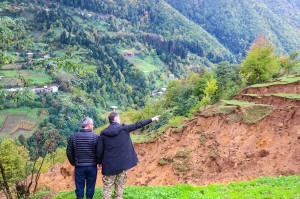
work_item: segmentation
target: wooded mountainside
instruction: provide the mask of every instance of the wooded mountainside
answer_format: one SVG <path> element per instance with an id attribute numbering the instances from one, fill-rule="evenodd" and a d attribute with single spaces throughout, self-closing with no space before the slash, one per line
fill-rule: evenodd
<path id="1" fill-rule="evenodd" d="M 300 3 L 295 0 L 286 1 L 256 0 L 222 0 L 218 1 L 190 0 L 150 0 L 146 1 L 128 0 L 33 0 L 13 0 L 7 3 L 0 0 L 1 33 L 0 88 L 0 128 L 13 132 L 8 135 L 16 139 L 30 151 L 31 160 L 52 152 L 59 147 L 64 147 L 69 136 L 80 128 L 80 121 L 85 116 L 93 117 L 96 127 L 103 126 L 106 122 L 105 114 L 110 111 L 109 107 L 116 104 L 130 122 L 150 117 L 156 114 L 162 115 L 160 122 L 153 125 L 147 132 L 171 123 L 177 126 L 184 117 L 191 117 L 192 113 L 201 107 L 222 99 L 229 99 L 247 84 L 260 83 L 280 74 L 281 69 L 289 73 L 291 68 L 299 65 L 300 23 Z M 30 116 L 30 121 L 39 124 L 26 137 L 22 134 L 16 137 L 12 127 L 6 126 L 9 116 L 19 112 L 11 110 L 28 110 L 23 107 L 30 107 L 36 116 Z M 60 92 L 46 92 L 36 93 L 32 88 L 56 85 Z M 44 149 L 48 139 L 53 141 L 48 151 L 36 149 Z M 6 89 L 19 88 L 18 92 Z"/>
<path id="2" fill-rule="evenodd" d="M 165 0 L 172 6 L 189 19 L 196 23 L 212 35 L 232 53 L 236 55 L 241 53 L 244 57 L 245 52 L 258 34 L 264 33 L 275 46 L 278 51 L 285 54 L 299 48 L 300 40 L 300 3 L 296 0 L 277 0 L 273 1 L 269 0 L 217 0 L 207 1 L 203 0 L 199 1 L 181 0 Z"/>

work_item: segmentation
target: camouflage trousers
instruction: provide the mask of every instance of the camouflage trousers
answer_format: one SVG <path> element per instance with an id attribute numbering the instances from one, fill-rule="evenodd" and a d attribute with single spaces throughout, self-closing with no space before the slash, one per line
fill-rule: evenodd
<path id="1" fill-rule="evenodd" d="M 103 199 L 111 199 L 112 191 L 113 187 L 115 188 L 114 193 L 114 198 L 117 199 L 122 199 L 123 191 L 124 191 L 124 187 L 127 177 L 125 169 L 123 172 L 118 174 L 112 175 L 103 175 L 102 182 L 103 180 Z"/>

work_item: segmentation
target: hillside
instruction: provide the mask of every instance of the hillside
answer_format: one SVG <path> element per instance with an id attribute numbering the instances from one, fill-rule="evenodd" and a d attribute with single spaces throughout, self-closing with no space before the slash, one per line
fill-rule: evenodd
<path id="1" fill-rule="evenodd" d="M 95 132 L 100 132 L 107 123 L 107 115 L 117 105 L 122 122 L 130 123 L 161 114 L 160 120 L 138 131 L 132 136 L 134 140 L 145 143 L 135 144 L 140 158 L 140 165 L 129 172 L 128 185 L 168 185 L 182 183 L 199 185 L 203 184 L 255 178 L 261 175 L 287 175 L 299 172 L 297 150 L 298 135 L 297 120 L 300 95 L 298 86 L 300 66 L 299 49 L 299 3 L 293 0 L 283 2 L 264 0 L 239 1 L 235 0 L 174 2 L 161 0 L 138 1 L 132 0 L 43 0 L 35 1 L 21 0 L 5 3 L 0 0 L 0 37 L 4 41 L 0 46 L 0 102 L 0 162 L 7 168 L 19 167 L 10 170 L 10 187 L 18 180 L 23 181 L 28 175 L 27 168 L 34 173 L 39 173 L 35 161 L 45 162 L 41 171 L 47 171 L 49 167 L 65 160 L 64 148 L 71 134 L 79 130 L 82 118 L 87 116 L 93 119 Z M 66 162 L 55 166 L 42 176 L 40 188 L 58 190 L 74 188 L 71 166 Z M 241 91 L 247 85 L 267 81 L 265 84 L 253 85 Z M 13 164 L 12 157 L 17 157 L 18 161 Z M 175 2 L 183 6 L 178 8 Z"/>
<path id="2" fill-rule="evenodd" d="M 241 53 L 245 56 L 245 52 L 254 40 L 260 33 L 264 33 L 276 47 L 280 53 L 286 54 L 291 52 L 293 50 L 299 49 L 300 36 L 299 34 L 300 28 L 299 19 L 300 17 L 299 12 L 300 10 L 299 1 L 278 0 L 274 1 L 268 0 L 219 0 L 205 1 L 173 0 L 165 0 L 172 6 L 189 19 L 195 22 L 212 35 L 222 44 L 234 54 L 237 55 Z"/>
<path id="3" fill-rule="evenodd" d="M 104 114 L 110 110 L 111 105 L 117 106 L 122 110 L 129 108 L 137 109 L 142 108 L 152 95 L 152 91 L 159 91 L 167 86 L 170 81 L 181 76 L 186 76 L 193 71 L 197 72 L 220 61 L 229 60 L 234 62 L 234 58 L 229 51 L 207 32 L 189 20 L 163 1 L 158 4 L 151 0 L 147 5 L 137 5 L 133 2 L 121 1 L 116 2 L 104 1 L 100 5 L 94 1 L 81 1 L 84 5 L 80 6 L 77 1 L 39 1 L 34 3 L 23 0 L 8 3 L 0 13 L 1 20 L 8 16 L 20 22 L 23 31 L 13 38 L 17 41 L 10 44 L 11 38 L 7 40 L 7 44 L 0 47 L 5 57 L 0 62 L 0 83 L 1 93 L 9 94 L 7 89 L 19 89 L 26 86 L 31 91 L 36 88 L 57 86 L 61 92 L 53 95 L 42 91 L 43 95 L 36 95 L 26 98 L 21 96 L 16 101 L 13 96 L 0 99 L 0 109 L 18 108 L 22 110 L 14 115 L 22 117 L 23 107 L 36 108 L 38 114 L 42 112 L 47 112 L 42 119 L 38 118 L 32 121 L 39 125 L 46 119 L 44 124 L 51 123 L 58 127 L 60 121 L 64 122 L 59 133 L 67 137 L 76 129 L 75 125 L 69 124 L 65 118 L 72 118 L 78 120 L 80 116 L 68 116 L 63 118 L 62 108 L 75 109 L 80 113 L 79 106 L 85 101 L 96 115 Z M 14 127 L 4 124 L 11 111 L 0 111 L 0 129 L 5 127 L 5 131 L 0 131 L 6 137 L 18 137 L 22 132 L 13 133 Z M 57 70 L 56 65 L 80 66 L 78 70 L 72 71 Z M 26 130 L 26 137 L 31 136 L 36 129 Z M 125 4 L 131 5 L 131 7 L 120 7 L 120 12 L 116 12 L 116 7 Z M 34 45 L 21 46 L 17 42 L 24 43 L 32 41 Z M 142 21 L 144 9 L 152 8 Z M 98 116 L 96 127 L 103 125 L 103 121 Z M 64 103 L 62 107 L 55 106 L 57 101 Z M 48 108 L 55 108 L 56 111 L 48 112 Z M 10 27 L 14 33 L 19 31 L 15 28 Z M 12 63 L 6 64 L 8 57 Z M 180 26 L 180 30 L 175 28 Z M 68 101 L 73 101 L 69 105 Z"/>
<path id="4" fill-rule="evenodd" d="M 135 144 L 135 148 L 138 154 L 139 160 L 139 165 L 128 172 L 127 185 L 166 185 L 183 184 L 202 185 L 214 183 L 227 183 L 231 181 L 249 180 L 263 176 L 274 176 L 300 174 L 300 157 L 298 152 L 300 148 L 300 131 L 298 119 L 300 115 L 299 86 L 300 82 L 294 78 L 295 82 L 283 85 L 277 84 L 258 87 L 248 87 L 230 101 L 221 102 L 214 106 L 209 106 L 196 112 L 194 119 L 184 122 L 183 129 L 173 129 L 169 127 L 163 135 L 148 143 Z M 39 185 L 41 189 L 46 187 L 55 191 L 68 190 L 74 189 L 72 166 L 67 161 L 63 164 L 58 164 L 42 175 Z M 262 107 L 269 107 L 269 113 L 260 117 Z M 101 175 L 98 176 L 97 186 L 101 186 Z M 256 99 L 255 95 L 261 96 L 255 105 Z M 276 93 L 286 93 L 279 96 L 275 96 Z M 275 94 L 271 97 L 263 95 Z M 248 95 L 247 99 L 243 98 Z M 242 99 L 248 101 L 240 101 Z"/>
<path id="5" fill-rule="evenodd" d="M 0 63 L 0 86 L 3 90 L 24 86 L 33 89 L 33 87 L 58 86 L 62 93 L 52 96 L 36 96 L 20 100 L 10 99 L 1 99 L 0 109 L 30 107 L 37 108 L 37 112 L 48 112 L 49 108 L 55 107 L 57 111 L 51 111 L 40 120 L 32 121 L 39 125 L 44 118 L 56 127 L 64 117 L 56 117 L 63 115 L 61 107 L 55 106 L 57 101 L 63 101 L 64 108 L 69 100 L 79 112 L 79 106 L 84 100 L 93 110 L 94 115 L 105 114 L 111 105 L 116 105 L 123 111 L 129 108 L 136 109 L 143 108 L 148 100 L 152 98 L 152 93 L 166 87 L 170 81 L 177 78 L 186 77 L 193 72 L 197 73 L 207 68 L 214 68 L 218 62 L 225 61 L 236 63 L 245 56 L 245 51 L 258 35 L 263 31 L 278 50 L 286 54 L 293 50 L 297 50 L 299 41 L 297 32 L 299 28 L 298 16 L 299 4 L 295 1 L 286 2 L 285 6 L 279 1 L 274 2 L 268 1 L 239 2 L 231 1 L 193 2 L 185 2 L 153 0 L 147 2 L 123 0 L 113 1 L 105 0 L 100 2 L 96 1 L 74 0 L 29 2 L 25 0 L 10 3 L 0 14 L 2 16 L 9 16 L 14 19 L 23 18 L 25 31 L 14 39 L 33 41 L 37 45 L 27 46 L 26 50 L 16 45 L 0 47 L 5 51 L 4 55 L 15 55 L 13 64 L 6 64 Z M 80 65 L 80 69 L 72 73 L 54 69 L 54 65 L 59 64 Z M 77 127 L 63 120 L 65 129 L 60 129 L 60 134 L 68 137 Z M 6 126 L 5 119 L 10 115 L 6 113 L 0 113 L 0 125 Z M 97 127 L 104 124 L 103 118 L 97 118 Z M 10 131 L 15 128 L 11 127 L 6 133 L 8 138 Z M 60 60 L 55 64 L 52 59 Z M 199 13 L 206 13 L 199 18 Z M 31 135 L 35 129 L 26 134 Z M 17 132 L 15 137 L 23 133 Z M 281 17 L 280 13 L 286 13 Z M 72 115 L 65 118 L 73 118 Z"/>

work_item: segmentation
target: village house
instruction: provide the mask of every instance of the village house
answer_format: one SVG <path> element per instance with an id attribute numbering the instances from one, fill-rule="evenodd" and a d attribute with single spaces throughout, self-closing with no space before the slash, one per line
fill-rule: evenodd
<path id="1" fill-rule="evenodd" d="M 130 57 L 134 57 L 134 53 L 132 52 L 126 52 L 125 51 L 124 56 Z"/>
<path id="2" fill-rule="evenodd" d="M 12 88 L 8 89 L 7 90 L 7 91 L 13 94 L 14 94 L 19 90 Z"/>
<path id="3" fill-rule="evenodd" d="M 45 54 L 44 56 L 43 54 L 43 58 L 49 58 L 51 56 L 49 54 Z"/>
<path id="4" fill-rule="evenodd" d="M 58 86 L 51 86 L 50 88 L 52 91 L 53 92 L 58 92 Z"/>
<path id="5" fill-rule="evenodd" d="M 161 91 L 164 92 L 166 91 L 166 88 L 161 88 Z"/>
<path id="6" fill-rule="evenodd" d="M 49 87 L 45 86 L 42 88 L 31 88 L 30 90 L 36 93 L 47 93 L 54 92 L 58 92 L 58 86 L 51 86 Z"/>
<path id="7" fill-rule="evenodd" d="M 110 109 L 114 111 L 118 109 L 118 107 L 116 106 L 110 106 Z"/>
<path id="8" fill-rule="evenodd" d="M 21 55 L 19 54 L 21 53 L 17 52 L 14 54 L 19 57 Z"/>
<path id="9" fill-rule="evenodd" d="M 174 74 L 169 74 L 169 78 L 175 78 Z"/>
<path id="10" fill-rule="evenodd" d="M 32 56 L 33 58 L 33 53 L 26 53 L 27 57 L 31 58 Z"/>

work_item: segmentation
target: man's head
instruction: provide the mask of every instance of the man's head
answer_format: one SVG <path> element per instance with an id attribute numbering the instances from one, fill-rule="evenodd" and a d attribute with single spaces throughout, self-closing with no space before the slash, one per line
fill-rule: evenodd
<path id="1" fill-rule="evenodd" d="M 84 119 L 83 117 L 82 124 L 82 128 L 86 129 L 93 130 L 93 120 L 91 118 L 87 117 L 85 117 Z"/>
<path id="2" fill-rule="evenodd" d="M 117 113 L 113 112 L 109 114 L 111 115 L 108 116 L 108 118 L 110 124 L 114 122 L 120 123 L 120 121 L 119 114 Z"/>

